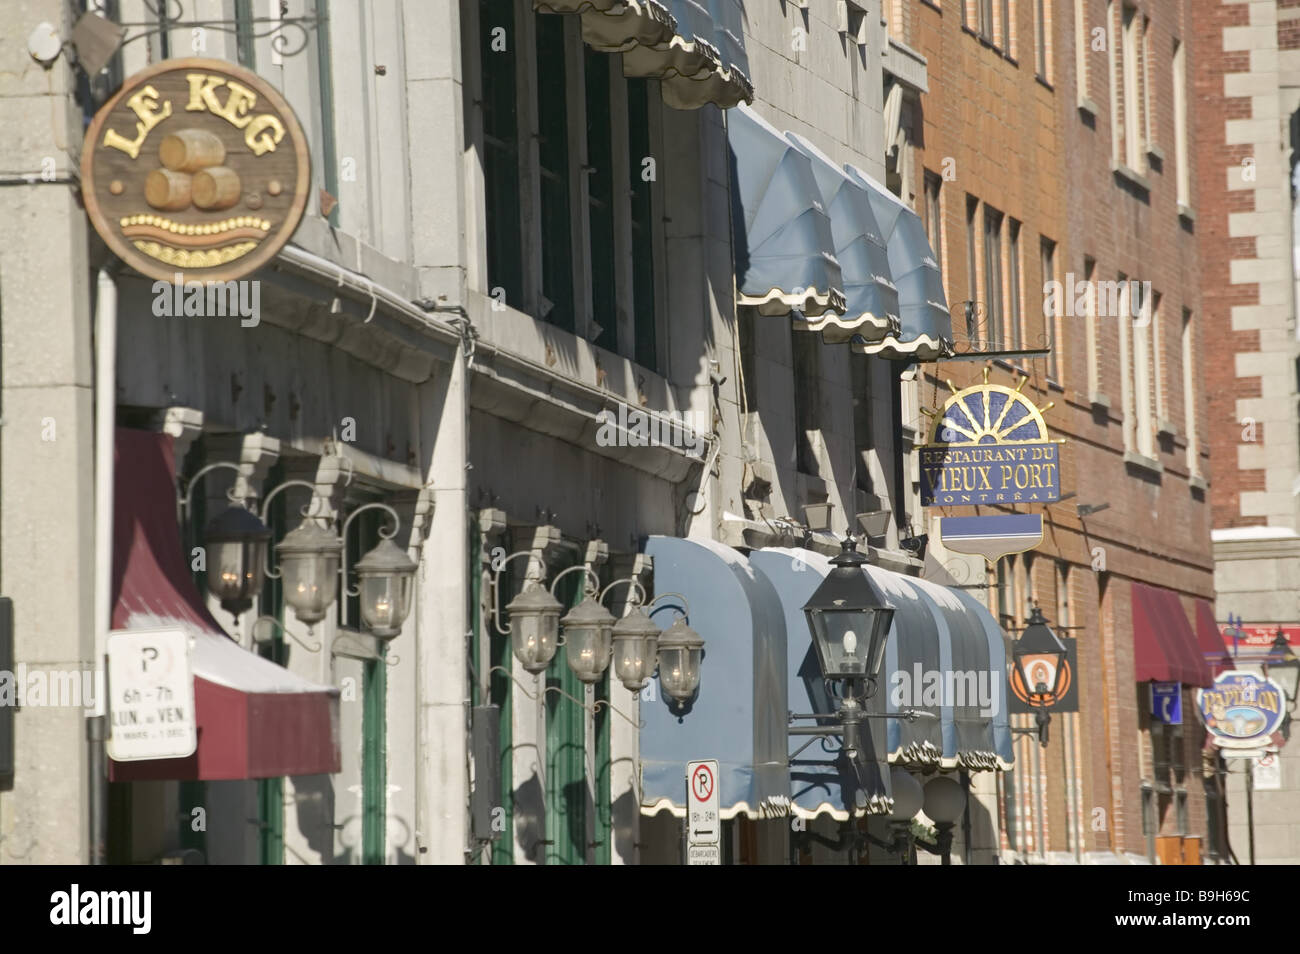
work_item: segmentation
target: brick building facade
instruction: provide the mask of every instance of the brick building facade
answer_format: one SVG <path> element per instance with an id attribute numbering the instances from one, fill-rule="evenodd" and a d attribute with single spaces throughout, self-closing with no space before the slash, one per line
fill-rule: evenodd
<path id="1" fill-rule="evenodd" d="M 959 352 L 1040 350 L 1051 343 L 1051 354 L 941 363 L 920 379 L 919 407 L 940 407 L 951 383 L 959 389 L 980 380 L 1016 386 L 1043 408 L 1054 437 L 1062 438 L 1062 492 L 1068 499 L 1032 510 L 1044 513 L 1044 543 L 990 571 L 990 603 L 1011 632 L 1024 626 L 1034 600 L 1063 636 L 1078 637 L 1080 713 L 1056 715 L 1045 749 L 1025 735 L 1017 743 L 1017 770 L 1003 779 L 997 794 L 1005 860 L 1133 861 L 1184 853 L 1183 835 L 1204 839 L 1207 834 L 1207 797 L 1202 782 L 1202 729 L 1191 714 L 1191 688 L 1184 687 L 1182 728 L 1150 726 L 1146 686 L 1136 681 L 1132 583 L 1140 582 L 1176 593 L 1191 627 L 1195 620 L 1195 600 L 1213 600 L 1204 387 L 1201 386 L 1201 304 L 1185 43 L 1190 29 L 1190 4 L 1179 0 L 1128 4 L 1082 1 L 895 3 L 908 8 L 891 18 L 929 63 L 930 92 L 923 100 L 911 136 L 919 207 L 940 249 Z M 1061 283 L 1061 313 L 1051 316 L 1047 292 L 1052 281 Z M 938 541 L 937 516 L 972 513 L 969 508 L 929 512 L 931 541 Z M 1186 842 L 1194 858 L 1205 842 Z"/>
<path id="2" fill-rule="evenodd" d="M 1199 191 L 1203 199 L 1198 215 L 1205 327 L 1214 337 L 1218 359 L 1207 363 L 1208 435 L 1215 467 L 1211 493 L 1218 621 L 1225 627 L 1230 618 L 1266 643 L 1280 627 L 1294 646 L 1300 613 L 1300 409 L 1298 401 L 1294 252 L 1295 172 L 1300 101 L 1300 0 L 1218 1 L 1199 6 L 1194 37 Z M 1287 809 L 1300 785 L 1300 759 L 1283 747 L 1280 758 L 1281 790 L 1260 792 L 1254 797 L 1255 841 L 1260 861 L 1291 863 L 1300 861 L 1300 842 Z M 1238 858 L 1247 861 L 1246 760 L 1229 762 L 1229 833 Z M 1238 657 L 1237 669 L 1257 669 L 1261 647 L 1253 644 Z"/>

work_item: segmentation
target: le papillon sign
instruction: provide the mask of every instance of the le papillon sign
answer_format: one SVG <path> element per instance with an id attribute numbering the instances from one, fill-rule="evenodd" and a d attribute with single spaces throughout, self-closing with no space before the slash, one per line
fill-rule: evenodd
<path id="1" fill-rule="evenodd" d="M 93 226 L 116 255 L 144 275 L 166 281 L 228 281 L 238 279 L 267 263 L 294 234 L 306 206 L 310 179 L 309 156 L 301 126 L 283 97 L 261 77 L 230 62 L 204 59 L 166 60 L 132 76 L 95 116 L 87 131 L 82 160 L 82 186 L 85 207 Z"/>
<path id="2" fill-rule="evenodd" d="M 954 506 L 1034 502 L 1049 503 L 1060 499 L 1059 441 L 1049 439 L 1041 411 L 1017 389 L 987 383 L 987 370 L 984 382 L 953 393 L 936 417 L 930 443 L 919 448 L 922 506 Z"/>

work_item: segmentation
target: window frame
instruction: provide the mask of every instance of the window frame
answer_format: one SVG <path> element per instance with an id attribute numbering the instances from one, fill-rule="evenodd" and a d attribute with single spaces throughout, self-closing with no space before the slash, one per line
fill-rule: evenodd
<path id="1" fill-rule="evenodd" d="M 1007 218 L 1002 212 L 985 203 L 983 216 L 985 301 L 986 321 L 986 336 L 994 346 L 994 350 L 998 350 L 1004 342 L 1004 314 L 1003 307 L 1005 300 L 1002 245 L 1003 241 L 1003 227 Z"/>

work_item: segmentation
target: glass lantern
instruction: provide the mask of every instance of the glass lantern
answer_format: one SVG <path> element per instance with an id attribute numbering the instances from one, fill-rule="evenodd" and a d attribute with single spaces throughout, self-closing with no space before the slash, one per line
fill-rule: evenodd
<path id="1" fill-rule="evenodd" d="M 1039 706 L 1050 706 L 1054 704 L 1062 688 L 1067 652 L 1066 648 L 1047 624 L 1047 620 L 1038 607 L 1034 606 L 1026 629 L 1014 645 L 1013 658 L 1017 674 L 1027 694 L 1030 705 Z"/>
<path id="2" fill-rule="evenodd" d="M 277 552 L 283 585 L 283 598 L 293 609 L 298 619 L 310 627 L 324 619 L 337 593 L 342 541 L 336 534 L 319 526 L 314 518 L 307 518 L 278 544 Z"/>
<path id="3" fill-rule="evenodd" d="M 692 699 L 700 683 L 700 669 L 704 640 L 679 617 L 660 637 L 658 643 L 658 664 L 660 684 L 665 694 L 680 703 Z"/>
<path id="4" fill-rule="evenodd" d="M 850 538 L 844 541 L 841 553 L 829 562 L 834 567 L 803 607 L 824 677 L 828 679 L 865 679 L 873 687 L 882 669 L 894 609 L 864 570 L 867 559 L 856 551 L 856 543 Z"/>
<path id="5" fill-rule="evenodd" d="M 546 671 L 555 654 L 560 615 L 564 607 L 542 586 L 533 581 L 505 607 L 509 615 L 513 652 L 524 669 L 532 674 Z"/>
<path id="6" fill-rule="evenodd" d="M 207 564 L 206 582 L 209 592 L 221 602 L 222 607 L 237 617 L 251 606 L 253 597 L 261 588 L 268 543 L 272 533 L 254 513 L 241 506 L 231 506 L 208 523 L 204 533 L 204 540 Z"/>
<path id="7" fill-rule="evenodd" d="M 567 661 L 569 666 L 581 682 L 591 684 L 599 682 L 610 662 L 611 650 L 611 633 L 616 620 L 599 602 L 588 595 L 581 603 L 567 614 L 560 622 L 564 630 Z"/>
<path id="8" fill-rule="evenodd" d="M 399 634 L 410 609 L 416 565 L 391 539 L 384 539 L 358 562 L 355 567 L 359 582 L 359 603 L 363 622 L 376 637 L 391 638 Z"/>
<path id="9" fill-rule="evenodd" d="M 660 630 L 649 618 L 641 607 L 637 606 L 629 613 L 614 624 L 612 635 L 615 673 L 624 686 L 634 692 L 639 692 L 653 674 L 657 661 Z"/>

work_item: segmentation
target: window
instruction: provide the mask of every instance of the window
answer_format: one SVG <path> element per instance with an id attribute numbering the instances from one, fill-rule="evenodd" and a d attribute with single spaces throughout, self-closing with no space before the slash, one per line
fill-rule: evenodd
<path id="1" fill-rule="evenodd" d="M 1122 29 L 1121 58 L 1119 82 L 1121 99 L 1122 119 L 1123 161 L 1132 170 L 1141 171 L 1143 167 L 1142 119 L 1140 65 L 1140 29 L 1136 8 L 1124 4 L 1122 11 Z"/>
<path id="2" fill-rule="evenodd" d="M 501 288 L 507 304 L 522 308 L 524 301 L 522 254 L 516 80 L 516 55 L 492 50 L 492 31 L 502 28 L 508 36 L 516 36 L 512 0 L 481 0 L 479 29 L 482 97 L 483 157 L 486 208 L 488 292 L 495 294 Z"/>
<path id="3" fill-rule="evenodd" d="M 1175 125 L 1175 154 L 1177 201 L 1182 207 L 1191 207 L 1187 117 L 1186 67 L 1184 45 L 1175 39 L 1172 66 L 1174 119 Z"/>
<path id="4" fill-rule="evenodd" d="M 658 367 L 657 354 L 654 232 L 653 198 L 644 160 L 652 157 L 650 137 L 649 80 L 642 78 L 627 78 L 629 145 L 629 176 L 631 187 L 631 216 L 633 267 L 633 323 L 635 342 L 635 360 L 645 368 Z"/>
<path id="5" fill-rule="evenodd" d="M 1089 92 L 1089 54 L 1091 46 L 1091 33 L 1087 17 L 1086 0 L 1074 0 L 1076 74 L 1077 96 L 1077 105 L 1081 106 L 1090 103 Z"/>
<path id="6" fill-rule="evenodd" d="M 1187 465 L 1189 473 L 1193 476 L 1200 476 L 1199 455 L 1199 443 L 1196 408 L 1197 394 L 1195 325 L 1192 312 L 1184 307 L 1182 314 L 1181 350 L 1182 354 L 1184 422 L 1187 441 Z"/>
<path id="7" fill-rule="evenodd" d="M 1050 27 L 1047 21 L 1049 14 L 1050 6 L 1047 0 L 1035 0 L 1035 26 L 1036 70 L 1038 77 L 1046 81 L 1050 81 L 1051 73 Z"/>
<path id="8" fill-rule="evenodd" d="M 1008 235 L 1009 247 L 1008 251 L 1007 286 L 1008 319 L 1011 350 L 1020 349 L 1022 340 L 1021 317 L 1020 245 L 1019 239 L 1021 223 L 1013 219 L 1009 223 Z"/>
<path id="9" fill-rule="evenodd" d="M 1095 285 L 1096 261 L 1090 257 L 1084 257 L 1084 268 L 1085 287 L 1084 296 L 1084 311 L 1087 348 L 1087 369 L 1089 396 L 1090 400 L 1101 394 L 1099 362 L 1097 300 Z"/>
<path id="10" fill-rule="evenodd" d="M 968 337 L 973 338 L 977 335 L 974 316 L 978 313 L 976 304 L 979 300 L 977 253 L 977 238 L 976 225 L 979 200 L 972 196 L 967 196 L 967 235 L 968 303 L 966 319 Z"/>
<path id="11" fill-rule="evenodd" d="M 866 13 L 862 6 L 852 0 L 841 0 L 838 4 L 838 31 L 850 41 L 861 47 L 868 45 L 868 34 Z M 887 17 L 889 33 L 902 38 L 904 32 L 902 17 L 904 12 L 900 1 L 895 0 L 891 3 L 886 0 L 886 9 L 881 12 Z"/>
<path id="12" fill-rule="evenodd" d="M 1148 152 L 1154 148 L 1155 142 L 1154 131 L 1156 127 L 1154 116 L 1154 107 L 1151 95 L 1150 73 L 1152 60 L 1150 50 L 1151 20 L 1145 16 L 1142 20 L 1138 49 L 1139 58 L 1138 65 L 1138 73 L 1140 85 L 1140 100 L 1142 120 L 1141 129 L 1141 150 Z"/>
<path id="13" fill-rule="evenodd" d="M 254 45 L 253 0 L 235 0 L 234 8 L 235 24 L 235 36 L 237 59 L 239 64 L 251 70 L 256 70 L 255 50 Z"/>
<path id="14" fill-rule="evenodd" d="M 1069 293 L 1064 288 L 1060 294 L 1051 297 L 1058 307 L 1049 314 L 1046 308 L 1044 312 L 1043 341 L 1037 346 L 1050 348 L 1046 361 L 1046 371 L 1048 379 L 1058 383 L 1062 381 L 1061 369 L 1062 363 L 1059 351 L 1063 340 L 1060 330 L 1061 314 L 1070 312 L 1069 305 L 1063 301 L 1063 295 Z M 1044 289 L 1048 288 L 1048 283 L 1056 280 L 1055 263 L 1056 242 L 1044 237 L 1040 237 L 1040 261 L 1041 277 Z M 1048 300 L 1045 293 L 1044 300 Z"/>
<path id="15" fill-rule="evenodd" d="M 592 317 L 596 325 L 592 339 L 599 346 L 615 352 L 619 352 L 617 309 L 617 291 L 615 285 L 615 222 L 613 173 L 614 169 L 611 135 L 610 57 L 583 44 L 586 96 L 586 121 L 589 245 L 592 291 Z M 539 78 L 539 89 L 545 89 Z M 563 22 L 563 17 L 552 17 Z"/>
<path id="16" fill-rule="evenodd" d="M 1057 629 L 1064 633 L 1068 632 L 1071 622 L 1071 608 L 1069 594 L 1069 583 L 1070 565 L 1062 560 L 1057 562 L 1057 602 L 1056 615 Z"/>
<path id="17" fill-rule="evenodd" d="M 581 43 L 575 18 L 517 11 L 514 0 L 478 0 L 477 36 L 465 47 L 479 58 L 476 66 L 482 93 L 468 108 L 481 108 L 485 217 L 486 291 L 508 305 L 652 369 L 659 365 L 658 313 L 662 310 L 662 207 L 654 184 L 663 174 L 658 122 L 661 105 L 658 81 L 624 77 L 618 61 Z M 503 51 L 499 41 L 502 29 L 510 40 Z"/>
<path id="18" fill-rule="evenodd" d="M 1133 398 L 1136 414 L 1135 423 L 1134 446 L 1138 453 L 1147 458 L 1155 458 L 1154 437 L 1155 430 L 1153 415 L 1155 383 L 1152 376 L 1151 317 L 1152 302 L 1149 295 L 1144 293 L 1144 284 L 1132 280 L 1128 285 L 1126 292 L 1130 299 L 1130 315 L 1137 313 L 1131 324 L 1133 332 L 1132 368 L 1133 376 Z"/>
<path id="19" fill-rule="evenodd" d="M 796 467 L 799 472 L 810 475 L 818 475 L 820 471 L 818 448 L 820 442 L 821 412 L 821 335 L 791 329 L 792 360 L 796 385 L 794 390 L 796 422 Z"/>
<path id="20" fill-rule="evenodd" d="M 986 205 L 984 219 L 984 252 L 986 303 L 986 335 L 995 350 L 1003 345 L 1003 302 L 1004 298 L 1001 245 L 1002 225 L 1002 214 Z"/>
<path id="21" fill-rule="evenodd" d="M 994 0 L 976 0 L 977 7 L 979 12 L 979 32 L 980 36 L 991 43 L 994 41 L 993 7 Z"/>
<path id="22" fill-rule="evenodd" d="M 1015 7 L 1013 0 L 1000 0 L 1000 21 L 1002 46 L 1009 56 L 1014 56 L 1015 52 L 1013 44 L 1014 35 L 1013 30 L 1013 18 Z"/>
<path id="23" fill-rule="evenodd" d="M 1162 337 L 1161 303 L 1162 297 L 1159 293 L 1153 293 L 1150 306 L 1151 367 L 1153 415 L 1157 430 L 1164 428 L 1167 415 L 1165 393 L 1165 364 L 1163 352 Z"/>
<path id="24" fill-rule="evenodd" d="M 574 289 L 568 103 L 563 95 L 543 95 L 538 97 L 538 146 L 541 210 L 547 240 L 541 243 L 542 294 L 539 317 L 571 333 L 576 329 L 576 306 Z M 536 74 L 539 87 L 544 83 L 555 84 L 552 88 L 563 90 L 566 84 L 565 24 L 562 17 L 544 16 L 536 18 Z M 517 308 L 523 308 L 523 297 L 512 299 L 507 291 L 507 301 Z M 489 217 L 489 232 L 494 223 Z"/>
<path id="25" fill-rule="evenodd" d="M 924 178 L 925 204 L 925 223 L 929 242 L 942 271 L 943 267 L 943 230 L 942 226 L 941 193 L 942 180 L 939 176 L 927 171 Z"/>
<path id="26" fill-rule="evenodd" d="M 319 118 L 321 134 L 321 165 L 324 188 L 332 196 L 339 196 L 337 151 L 334 118 L 331 44 L 330 37 L 328 0 L 315 0 L 315 13 L 317 17 L 316 42 L 312 57 L 313 79 L 319 94 Z M 334 227 L 339 226 L 339 212 L 336 204 L 325 218 Z"/>

